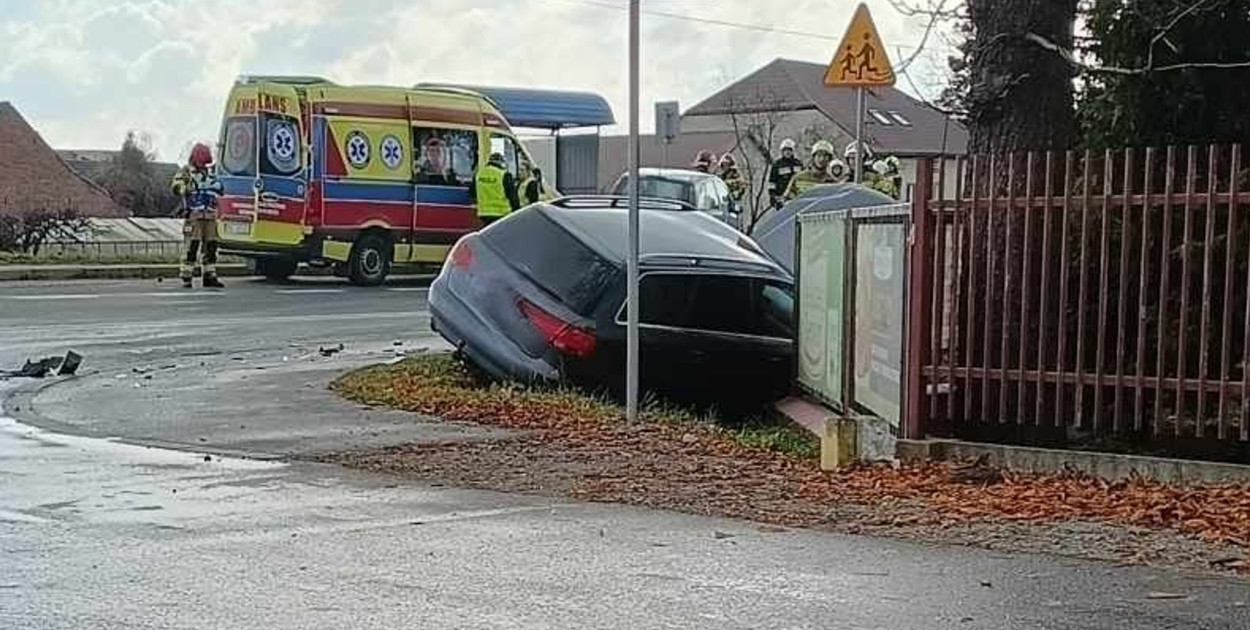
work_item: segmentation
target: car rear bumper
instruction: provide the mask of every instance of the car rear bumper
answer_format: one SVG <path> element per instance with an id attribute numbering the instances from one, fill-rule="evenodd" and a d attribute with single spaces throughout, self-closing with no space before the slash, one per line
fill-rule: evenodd
<path id="1" fill-rule="evenodd" d="M 455 295 L 448 291 L 443 283 L 436 281 L 430 292 L 431 325 L 445 339 L 464 354 L 474 363 L 495 377 L 530 383 L 553 383 L 561 380 L 560 370 L 543 360 L 531 357 L 520 350 L 513 342 L 485 323 Z"/>

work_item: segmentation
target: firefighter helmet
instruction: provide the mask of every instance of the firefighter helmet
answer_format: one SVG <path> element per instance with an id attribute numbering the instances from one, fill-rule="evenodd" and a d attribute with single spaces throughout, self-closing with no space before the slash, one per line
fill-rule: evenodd
<path id="1" fill-rule="evenodd" d="M 201 169 L 206 167 L 213 163 L 213 158 L 211 150 L 205 143 L 196 143 L 191 150 L 188 162 L 193 167 Z"/>
<path id="2" fill-rule="evenodd" d="M 786 138 L 781 142 L 780 146 L 780 150 L 784 151 L 788 149 L 792 151 L 796 149 L 796 141 L 790 138 Z"/>
<path id="3" fill-rule="evenodd" d="M 833 146 L 829 141 L 821 140 L 813 144 L 811 150 L 812 157 L 814 157 L 819 153 L 826 153 L 828 156 L 833 157 L 835 152 Z"/>

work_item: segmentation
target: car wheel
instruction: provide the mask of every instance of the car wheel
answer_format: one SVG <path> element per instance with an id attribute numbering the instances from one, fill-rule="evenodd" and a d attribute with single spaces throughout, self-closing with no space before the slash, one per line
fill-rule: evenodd
<path id="1" fill-rule="evenodd" d="M 255 260 L 254 268 L 256 273 L 264 277 L 269 281 L 280 282 L 284 281 L 294 275 L 298 267 L 298 262 L 294 260 L 285 258 L 260 258 Z"/>
<path id="2" fill-rule="evenodd" d="M 381 235 L 374 233 L 368 233 L 359 237 L 352 249 L 351 256 L 348 263 L 348 275 L 352 283 L 361 286 L 376 286 L 382 284 L 391 271 L 391 247 L 389 241 Z"/>

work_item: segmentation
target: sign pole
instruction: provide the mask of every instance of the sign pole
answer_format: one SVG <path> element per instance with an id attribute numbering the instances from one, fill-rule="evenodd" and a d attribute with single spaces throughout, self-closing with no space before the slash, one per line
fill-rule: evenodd
<path id="1" fill-rule="evenodd" d="M 857 105 L 856 109 L 855 154 L 855 159 L 854 182 L 858 184 L 862 183 L 863 179 L 863 167 L 865 154 L 863 143 L 864 114 L 865 100 L 865 88 L 861 86 L 856 88 L 856 101 Z"/>
<path id="2" fill-rule="evenodd" d="M 626 417 L 629 422 L 635 422 L 638 417 L 639 391 L 639 234 L 640 230 L 639 189 L 639 38 L 640 0 L 630 0 L 629 9 L 629 119 L 628 162 L 629 166 L 628 187 L 629 200 L 628 207 L 627 303 L 626 378 Z"/>

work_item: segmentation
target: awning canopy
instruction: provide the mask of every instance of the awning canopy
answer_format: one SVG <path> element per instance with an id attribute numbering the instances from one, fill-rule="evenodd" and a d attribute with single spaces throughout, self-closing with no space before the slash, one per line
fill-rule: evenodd
<path id="1" fill-rule="evenodd" d="M 615 119 L 609 104 L 602 96 L 593 93 L 551 90 L 422 83 L 418 87 L 438 87 L 468 90 L 479 93 L 491 100 L 513 127 L 555 130 L 569 128 L 602 126 L 615 124 Z"/>

